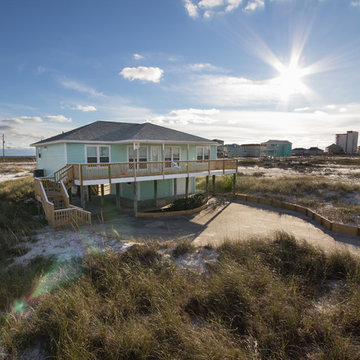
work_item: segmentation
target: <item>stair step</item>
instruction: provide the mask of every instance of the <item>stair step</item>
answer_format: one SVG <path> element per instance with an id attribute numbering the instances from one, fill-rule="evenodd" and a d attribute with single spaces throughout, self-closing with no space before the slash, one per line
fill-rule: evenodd
<path id="1" fill-rule="evenodd" d="M 48 197 L 57 196 L 62 196 L 62 194 L 60 192 L 56 191 L 47 191 L 46 193 Z"/>

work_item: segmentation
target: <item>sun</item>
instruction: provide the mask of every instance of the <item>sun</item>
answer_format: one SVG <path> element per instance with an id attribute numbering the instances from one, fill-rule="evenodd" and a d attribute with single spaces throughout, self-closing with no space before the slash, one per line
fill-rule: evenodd
<path id="1" fill-rule="evenodd" d="M 280 63 L 276 68 L 279 74 L 274 80 L 275 85 L 280 98 L 283 99 L 288 99 L 290 96 L 301 93 L 301 94 L 305 95 L 307 91 L 307 88 L 302 79 L 308 74 L 305 68 L 301 68 L 296 61 L 291 61 L 289 65 L 285 65 Z"/>

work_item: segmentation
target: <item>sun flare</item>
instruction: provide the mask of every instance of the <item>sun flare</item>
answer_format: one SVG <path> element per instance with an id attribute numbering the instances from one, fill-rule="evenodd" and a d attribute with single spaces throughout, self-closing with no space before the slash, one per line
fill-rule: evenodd
<path id="1" fill-rule="evenodd" d="M 275 82 L 278 88 L 279 94 L 282 99 L 287 99 L 291 96 L 298 93 L 305 94 L 307 90 L 306 86 L 303 81 L 303 79 L 306 74 L 306 69 L 302 68 L 298 66 L 297 62 L 292 61 L 289 65 L 279 64 L 277 68 L 279 75 L 275 80 Z"/>

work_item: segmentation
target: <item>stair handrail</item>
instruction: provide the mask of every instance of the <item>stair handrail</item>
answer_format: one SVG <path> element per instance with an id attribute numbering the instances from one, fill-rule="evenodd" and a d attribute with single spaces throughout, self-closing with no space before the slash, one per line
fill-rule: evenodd
<path id="1" fill-rule="evenodd" d="M 64 199 L 64 202 L 67 209 L 69 206 L 69 195 L 65 186 L 63 180 L 60 180 L 60 191 Z"/>
<path id="2" fill-rule="evenodd" d="M 55 225 L 54 210 L 54 203 L 50 202 L 48 198 L 42 182 L 42 178 L 35 178 L 35 184 L 39 183 L 39 187 L 35 186 L 36 192 L 40 199 L 39 201 L 42 203 L 46 218 L 50 224 L 51 223 L 54 227 Z"/>

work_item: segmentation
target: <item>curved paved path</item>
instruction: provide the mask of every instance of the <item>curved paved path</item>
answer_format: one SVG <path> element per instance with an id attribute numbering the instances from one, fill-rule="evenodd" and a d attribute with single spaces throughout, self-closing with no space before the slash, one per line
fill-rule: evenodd
<path id="1" fill-rule="evenodd" d="M 235 240 L 243 240 L 252 237 L 268 235 L 280 230 L 292 234 L 298 239 L 304 239 L 313 245 L 318 246 L 325 250 L 340 249 L 346 249 L 354 253 L 360 254 L 360 237 L 349 236 L 334 233 L 328 231 L 310 219 L 297 213 L 268 206 L 255 204 L 243 203 L 239 201 L 230 202 L 225 200 L 220 203 L 218 199 L 217 203 L 213 201 L 213 205 L 195 216 L 191 221 L 204 226 L 204 230 L 195 238 L 194 244 L 200 245 L 213 244 L 215 245 L 221 243 L 224 239 Z"/>

